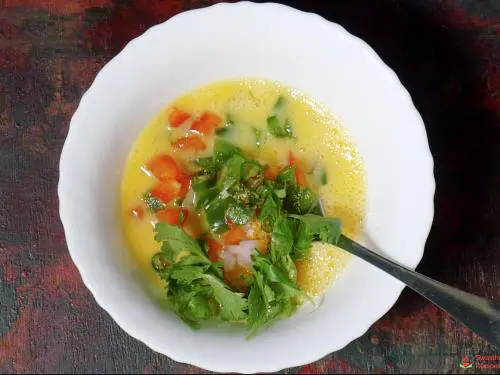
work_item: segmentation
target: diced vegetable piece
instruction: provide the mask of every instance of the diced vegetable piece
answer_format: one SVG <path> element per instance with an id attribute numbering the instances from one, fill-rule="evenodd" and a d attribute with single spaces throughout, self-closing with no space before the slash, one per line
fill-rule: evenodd
<path id="1" fill-rule="evenodd" d="M 178 176 L 176 180 L 180 183 L 179 198 L 184 198 L 187 194 L 189 190 L 191 182 L 191 176 L 183 173 Z"/>
<path id="2" fill-rule="evenodd" d="M 236 203 L 229 206 L 225 214 L 226 218 L 230 220 L 233 223 L 240 225 L 246 224 L 251 220 L 253 215 L 253 211 L 248 207 L 241 204 Z"/>
<path id="3" fill-rule="evenodd" d="M 243 164 L 241 168 L 242 168 L 241 176 L 244 181 L 247 181 L 251 179 L 259 176 L 263 174 L 263 169 L 261 165 L 257 161 L 251 160 L 252 161 L 247 161 Z"/>
<path id="4" fill-rule="evenodd" d="M 193 122 L 190 129 L 203 135 L 208 135 L 212 134 L 217 127 L 223 120 L 217 115 L 211 112 L 204 112 L 200 117 Z"/>
<path id="5" fill-rule="evenodd" d="M 169 267 L 173 264 L 172 263 L 163 252 L 159 252 L 152 257 L 152 265 L 154 269 L 158 272 L 163 272 Z"/>
<path id="6" fill-rule="evenodd" d="M 176 108 L 174 108 L 170 113 L 168 119 L 169 123 L 171 127 L 176 128 L 180 126 L 191 117 L 190 114 L 180 109 Z"/>
<path id="7" fill-rule="evenodd" d="M 173 179 L 177 178 L 181 172 L 174 158 L 168 155 L 164 154 L 159 154 L 154 157 L 148 162 L 146 166 L 147 170 L 151 172 L 156 178 L 160 180 Z"/>
<path id="8" fill-rule="evenodd" d="M 230 142 L 219 138 L 216 138 L 214 142 L 214 146 L 215 164 L 219 166 L 223 164 L 235 154 L 241 154 L 241 149 Z"/>
<path id="9" fill-rule="evenodd" d="M 216 240 L 208 236 L 205 240 L 207 244 L 208 250 L 208 256 L 211 262 L 216 262 L 220 261 L 220 254 L 222 250 L 222 246 L 219 241 Z"/>
<path id="10" fill-rule="evenodd" d="M 137 206 L 130 210 L 131 215 L 140 219 L 142 219 L 144 216 L 144 210 L 141 206 Z"/>
<path id="11" fill-rule="evenodd" d="M 304 166 L 298 161 L 291 151 L 289 152 L 288 161 L 290 166 L 295 166 L 295 177 L 298 185 L 301 186 L 306 186 L 307 184 L 307 178 L 306 174 L 304 170 Z"/>
<path id="12" fill-rule="evenodd" d="M 204 151 L 207 147 L 203 140 L 197 135 L 193 134 L 190 134 L 185 137 L 179 139 L 173 143 L 172 142 L 172 147 L 177 150 L 184 149 L 192 149 L 195 151 Z"/>
<path id="13" fill-rule="evenodd" d="M 174 180 L 165 180 L 167 181 L 162 181 L 158 183 L 151 189 L 150 194 L 154 197 L 159 199 L 165 203 L 169 203 L 176 198 L 180 198 L 181 184 Z"/>
<path id="14" fill-rule="evenodd" d="M 271 180 L 275 180 L 276 178 L 280 173 L 283 168 L 282 166 L 268 166 L 264 171 L 264 175 L 266 179 Z"/>
<path id="15" fill-rule="evenodd" d="M 242 240 L 246 239 L 246 234 L 243 228 L 237 226 L 227 231 L 223 236 L 223 240 L 224 244 L 229 245 L 234 245 L 239 244 Z"/>
<path id="16" fill-rule="evenodd" d="M 165 205 L 161 200 L 156 197 L 152 196 L 152 195 L 149 191 L 145 193 L 144 193 L 142 197 L 142 199 L 151 212 L 155 212 L 160 210 L 164 208 L 166 206 Z"/>
<path id="17" fill-rule="evenodd" d="M 309 188 L 295 188 L 287 197 L 286 201 L 286 205 L 289 211 L 290 212 L 298 214 L 306 214 L 311 212 L 316 206 L 318 202 L 318 198 L 314 192 Z"/>
<path id="18" fill-rule="evenodd" d="M 229 114 L 227 114 L 226 117 L 226 122 L 224 127 L 218 128 L 215 131 L 215 133 L 219 136 L 225 136 L 231 133 L 231 131 L 233 128 L 235 124 L 235 123 Z"/>
<path id="19" fill-rule="evenodd" d="M 160 221 L 164 221 L 171 225 L 180 225 L 182 226 L 185 222 L 188 216 L 188 210 L 184 208 L 167 208 L 156 213 L 156 218 Z"/>
<path id="20" fill-rule="evenodd" d="M 296 168 L 293 164 L 284 168 L 283 168 L 279 174 L 276 179 L 279 182 L 288 186 L 292 186 L 296 185 Z"/>
<path id="21" fill-rule="evenodd" d="M 209 203 L 204 206 L 205 212 L 205 218 L 207 222 L 209 228 L 213 233 L 218 233 L 226 229 L 227 225 L 225 219 L 225 213 L 228 206 L 234 202 L 233 198 L 228 198 L 222 199 L 216 194 L 213 200 Z"/>

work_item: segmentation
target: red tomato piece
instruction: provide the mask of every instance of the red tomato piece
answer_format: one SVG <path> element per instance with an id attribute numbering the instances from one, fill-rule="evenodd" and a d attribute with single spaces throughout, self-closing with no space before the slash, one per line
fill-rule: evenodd
<path id="1" fill-rule="evenodd" d="M 165 203 L 169 203 L 174 199 L 180 197 L 181 185 L 180 183 L 174 180 L 166 180 L 158 183 L 151 189 L 151 195 L 161 200 Z"/>
<path id="2" fill-rule="evenodd" d="M 154 157 L 147 163 L 146 167 L 155 177 L 161 181 L 169 179 L 175 179 L 179 177 L 181 173 L 181 171 L 174 158 L 168 155 L 164 154 L 159 154 Z"/>
<path id="3" fill-rule="evenodd" d="M 172 142 L 172 147 L 177 150 L 184 149 L 192 149 L 195 151 L 203 151 L 206 149 L 206 145 L 201 138 L 197 135 L 193 134 L 190 134 L 185 137 L 179 139 L 173 143 Z"/>
<path id="4" fill-rule="evenodd" d="M 234 245 L 238 244 L 243 240 L 246 238 L 246 234 L 244 230 L 240 227 L 235 227 L 224 233 L 223 238 L 223 242 L 227 245 Z"/>
<path id="5" fill-rule="evenodd" d="M 190 114 L 180 109 L 176 108 L 174 108 L 170 113 L 168 117 L 168 120 L 171 127 L 176 128 L 180 126 L 191 117 Z"/>
<path id="6" fill-rule="evenodd" d="M 183 173 L 181 173 L 177 180 L 180 184 L 180 188 L 179 195 L 183 199 L 187 194 L 189 190 L 191 182 L 191 178 L 192 177 L 187 174 Z"/>
<path id="7" fill-rule="evenodd" d="M 222 250 L 222 246 L 219 241 L 216 240 L 210 237 L 208 237 L 204 240 L 206 240 L 208 248 L 208 256 L 211 262 L 216 262 L 220 260 L 220 254 Z"/>
<path id="8" fill-rule="evenodd" d="M 298 185 L 301 186 L 306 186 L 307 184 L 307 177 L 304 171 L 304 167 L 303 166 L 296 158 L 291 151 L 289 152 L 288 161 L 289 165 L 295 167 L 295 177 Z"/>
<path id="9" fill-rule="evenodd" d="M 264 177 L 269 180 L 275 180 L 283 168 L 280 166 L 268 166 L 264 171 Z"/>
<path id="10" fill-rule="evenodd" d="M 204 112 L 200 117 L 193 122 L 190 129 L 204 135 L 210 135 L 218 126 L 222 121 L 221 117 L 213 113 L 209 112 Z"/>
<path id="11" fill-rule="evenodd" d="M 184 208 L 166 208 L 156 213 L 156 217 L 159 221 L 163 221 L 169 224 L 174 225 L 178 225 L 182 226 L 186 222 L 188 215 L 189 211 Z"/>

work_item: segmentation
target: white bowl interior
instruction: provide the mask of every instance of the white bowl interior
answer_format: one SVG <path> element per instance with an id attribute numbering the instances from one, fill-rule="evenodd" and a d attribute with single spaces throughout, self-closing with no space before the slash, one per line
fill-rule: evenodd
<path id="1" fill-rule="evenodd" d="M 368 206 L 365 227 L 370 240 L 381 252 L 410 267 L 415 267 L 421 258 L 433 215 L 434 182 L 432 172 L 433 167 L 423 124 L 408 95 L 393 72 L 387 68 L 367 45 L 338 26 L 319 17 L 274 4 L 239 3 L 219 5 L 182 14 L 150 30 L 132 42 L 100 72 L 92 86 L 84 96 L 73 118 L 61 159 L 60 193 L 60 210 L 69 250 L 87 285 L 100 305 L 107 310 L 123 329 L 152 348 L 176 360 L 216 371 L 256 372 L 277 370 L 310 362 L 342 347 L 366 331 L 368 327 L 390 308 L 403 288 L 402 284 L 360 260 L 353 258 L 346 271 L 327 295 L 321 308 L 314 311 L 302 311 L 293 318 L 280 322 L 250 341 L 245 341 L 245 333 L 210 329 L 193 332 L 171 313 L 166 312 L 147 295 L 134 276 L 133 265 L 123 242 L 118 213 L 118 194 L 125 160 L 133 142 L 152 117 L 166 104 L 179 95 L 205 84 L 220 80 L 244 77 L 259 77 L 272 79 L 301 90 L 319 100 L 341 117 L 363 156 L 367 174 Z"/>

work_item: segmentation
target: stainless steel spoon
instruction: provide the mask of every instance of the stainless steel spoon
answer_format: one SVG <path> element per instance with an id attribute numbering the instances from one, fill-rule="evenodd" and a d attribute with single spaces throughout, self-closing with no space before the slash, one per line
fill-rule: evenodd
<path id="1" fill-rule="evenodd" d="M 346 237 L 341 235 L 336 245 L 337 246 L 379 268 L 404 283 L 409 287 L 451 315 L 474 332 L 490 343 L 500 347 L 500 302 L 491 301 L 463 291 L 432 279 L 417 272 L 411 270 L 384 257 Z M 320 210 L 324 217 L 323 210 Z"/>

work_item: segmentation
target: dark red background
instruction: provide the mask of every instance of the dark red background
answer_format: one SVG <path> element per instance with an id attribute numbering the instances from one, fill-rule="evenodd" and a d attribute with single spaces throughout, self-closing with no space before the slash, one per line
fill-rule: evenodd
<path id="1" fill-rule="evenodd" d="M 216 1 L 175 0 L 171 1 L 67 0 L 0 0 L 0 372 L 170 372 L 193 373 L 200 369 L 176 363 L 150 350 L 124 333 L 94 301 L 69 257 L 58 213 L 57 187 L 59 158 L 71 117 L 83 92 L 88 88 L 99 69 L 129 41 L 151 26 L 184 10 L 208 5 Z M 317 12 L 367 41 L 396 72 L 410 92 L 425 122 L 434 159 L 437 186 L 435 219 L 423 260 L 418 270 L 434 278 L 491 299 L 500 298 L 500 0 L 336 0 L 332 1 L 291 1 L 287 3 L 301 9 Z M 406 290 L 395 306 L 363 336 L 340 351 L 313 364 L 287 371 L 306 373 L 348 372 L 458 372 L 459 364 L 461 357 L 479 354 L 500 354 L 500 349 L 489 345 L 422 298 Z"/>

